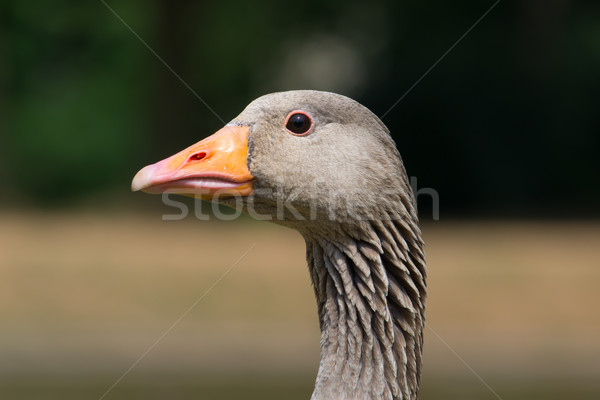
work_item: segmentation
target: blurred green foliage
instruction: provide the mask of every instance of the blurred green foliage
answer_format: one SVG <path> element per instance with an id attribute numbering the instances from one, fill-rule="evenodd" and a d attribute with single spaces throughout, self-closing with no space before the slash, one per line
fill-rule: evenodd
<path id="1" fill-rule="evenodd" d="M 274 91 L 307 88 L 336 91 L 354 98 L 382 116 L 494 2 L 490 1 L 347 1 L 283 3 L 271 0 L 258 2 L 136 1 L 106 2 L 166 63 L 167 67 L 101 2 L 6 0 L 0 4 L 0 171 L 2 203 L 60 204 L 97 193 L 127 191 L 131 177 L 142 166 L 160 159 L 214 132 L 257 96 Z M 600 114 L 597 107 L 600 88 L 600 6 L 598 2 L 524 0 L 499 3 L 384 119 L 396 140 L 410 174 L 418 177 L 420 185 L 439 190 L 443 212 L 486 215 L 546 213 L 574 215 L 595 212 L 600 198 Z M 220 117 L 215 116 L 169 69 L 175 71 Z"/>

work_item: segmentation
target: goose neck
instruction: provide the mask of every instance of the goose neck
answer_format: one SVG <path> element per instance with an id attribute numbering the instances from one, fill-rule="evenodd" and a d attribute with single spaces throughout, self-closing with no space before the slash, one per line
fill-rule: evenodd
<path id="1" fill-rule="evenodd" d="M 426 292 L 425 283 L 425 271 L 420 232 L 412 230 L 411 224 L 390 221 L 363 224 L 360 229 L 343 229 L 323 235 L 305 236 L 307 247 L 307 259 L 317 301 L 321 333 L 321 354 L 320 365 L 312 400 L 336 399 L 341 400 L 360 400 L 380 399 L 401 400 L 416 399 L 420 378 L 423 319 Z"/>

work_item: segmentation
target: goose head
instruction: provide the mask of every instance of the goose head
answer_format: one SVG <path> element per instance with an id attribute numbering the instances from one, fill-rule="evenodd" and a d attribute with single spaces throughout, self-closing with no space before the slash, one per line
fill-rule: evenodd
<path id="1" fill-rule="evenodd" d="M 414 199 L 399 153 L 384 124 L 369 110 L 355 101 L 337 94 L 317 91 L 291 91 L 265 95 L 251 102 L 241 113 L 215 134 L 164 160 L 141 169 L 132 181 L 132 189 L 155 193 L 169 192 L 201 197 L 243 210 L 255 217 L 272 221 L 298 230 L 305 239 L 309 271 L 316 295 L 321 331 L 321 359 L 313 399 L 361 400 L 380 399 L 416 399 L 420 377 L 422 337 L 426 291 L 425 280 L 426 270 Z"/>
<path id="2" fill-rule="evenodd" d="M 311 229 L 316 221 L 351 222 L 357 220 L 399 216 L 400 211 L 407 214 L 412 207 L 412 196 L 398 151 L 385 126 L 372 112 L 352 99 L 333 93 L 303 90 L 269 94 L 254 100 L 235 118 L 215 134 L 175 155 L 141 170 L 133 180 L 132 189 L 154 193 L 169 192 L 197 196 L 243 209 L 256 217 L 270 220 L 299 229 Z"/>

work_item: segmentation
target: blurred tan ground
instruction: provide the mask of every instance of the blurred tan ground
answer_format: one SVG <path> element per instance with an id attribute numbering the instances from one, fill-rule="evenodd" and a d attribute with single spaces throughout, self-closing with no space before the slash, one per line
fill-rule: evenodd
<path id="1" fill-rule="evenodd" d="M 246 220 L 226 222 L 161 221 L 160 214 L 57 214 L 7 213 L 0 215 L 0 377 L 105 374 L 120 375 L 202 296 L 237 259 L 255 244 L 252 250 L 208 293 L 136 367 L 130 376 L 157 373 L 191 375 L 239 373 L 266 373 L 308 376 L 309 384 L 318 364 L 319 334 L 314 300 L 304 259 L 304 242 L 296 232 L 270 224 Z M 579 222 L 441 222 L 425 224 L 430 292 L 427 315 L 426 344 L 424 383 L 429 376 L 466 379 L 476 379 L 442 340 L 484 379 L 584 379 L 597 377 L 600 370 L 600 224 Z"/>

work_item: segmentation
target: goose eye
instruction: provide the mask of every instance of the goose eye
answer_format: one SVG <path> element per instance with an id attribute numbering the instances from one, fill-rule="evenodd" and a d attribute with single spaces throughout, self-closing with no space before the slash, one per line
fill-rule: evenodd
<path id="1" fill-rule="evenodd" d="M 305 135 L 309 133 L 312 129 L 313 125 L 313 121 L 311 117 L 306 113 L 301 111 L 292 111 L 286 119 L 285 126 L 287 131 L 295 135 Z"/>

